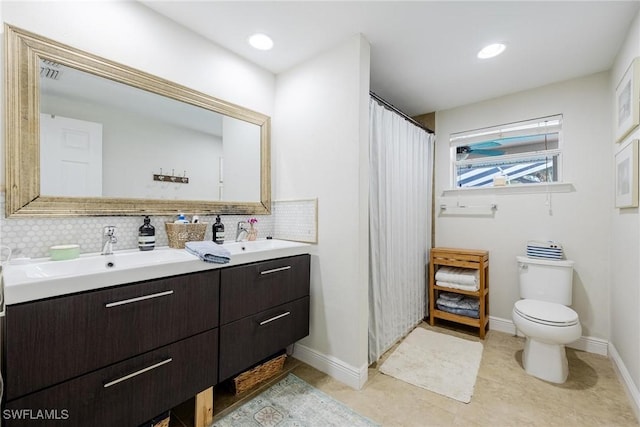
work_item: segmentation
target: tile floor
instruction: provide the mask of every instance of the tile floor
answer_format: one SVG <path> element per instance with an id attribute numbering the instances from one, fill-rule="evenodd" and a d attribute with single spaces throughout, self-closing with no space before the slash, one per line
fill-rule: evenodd
<path id="1" fill-rule="evenodd" d="M 384 426 L 410 427 L 415 426 L 634 426 L 640 425 L 632 410 L 628 399 L 609 359 L 605 357 L 567 348 L 570 370 L 568 381 L 561 385 L 549 383 L 530 376 L 523 371 L 521 362 L 524 339 L 500 332 L 490 331 L 484 341 L 484 351 L 471 403 L 466 404 L 414 386 L 380 373 L 375 367 L 369 367 L 368 381 L 362 390 L 356 391 L 309 366 L 289 357 L 282 376 L 291 372 L 359 413 Z M 217 386 L 214 407 L 215 416 L 223 416 L 265 388 L 268 384 L 239 399 Z M 479 339 L 471 335 L 421 323 L 422 327 L 474 340 Z M 189 420 L 183 422 L 176 418 L 171 426 L 190 427 Z"/>

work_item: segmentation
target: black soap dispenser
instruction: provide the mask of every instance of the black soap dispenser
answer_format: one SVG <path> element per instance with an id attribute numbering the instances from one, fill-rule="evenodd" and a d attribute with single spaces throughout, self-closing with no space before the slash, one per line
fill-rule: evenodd
<path id="1" fill-rule="evenodd" d="M 213 225 L 213 241 L 218 244 L 223 244 L 224 242 L 224 237 L 225 233 L 224 228 L 224 224 L 221 223 L 221 219 L 219 214 L 218 216 L 217 214 L 216 221 Z"/>
<path id="2" fill-rule="evenodd" d="M 154 249 L 155 245 L 155 228 L 150 224 L 150 220 L 149 216 L 145 216 L 144 220 L 144 224 L 139 228 L 138 239 L 138 244 L 139 250 L 144 251 L 149 251 Z"/>

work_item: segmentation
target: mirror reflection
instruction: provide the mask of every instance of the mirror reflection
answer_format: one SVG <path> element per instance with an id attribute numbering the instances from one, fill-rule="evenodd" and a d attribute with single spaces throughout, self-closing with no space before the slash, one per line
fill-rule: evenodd
<path id="1" fill-rule="evenodd" d="M 5 24 L 5 116 L 6 216 L 165 215 L 180 212 L 195 214 L 269 214 L 271 205 L 270 158 L 270 117 L 144 72 Z"/>
<path id="2" fill-rule="evenodd" d="M 261 182 L 261 128 L 257 125 L 76 69 L 46 58 L 40 58 L 40 194 L 44 196 L 65 197 L 100 197 L 146 199 L 254 202 L 260 200 Z"/>

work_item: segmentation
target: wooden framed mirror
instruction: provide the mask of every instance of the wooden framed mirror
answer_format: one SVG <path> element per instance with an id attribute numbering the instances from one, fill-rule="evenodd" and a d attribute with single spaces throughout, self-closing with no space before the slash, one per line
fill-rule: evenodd
<path id="1" fill-rule="evenodd" d="M 192 214 L 269 214 L 271 205 L 270 152 L 270 117 L 149 74 L 5 24 L 5 109 L 6 216 L 165 215 L 180 212 Z"/>

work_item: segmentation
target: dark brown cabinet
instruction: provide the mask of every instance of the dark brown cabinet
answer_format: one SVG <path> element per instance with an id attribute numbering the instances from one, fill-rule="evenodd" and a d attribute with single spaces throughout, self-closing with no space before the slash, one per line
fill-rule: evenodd
<path id="1" fill-rule="evenodd" d="M 309 334 L 309 296 L 294 301 L 233 322 L 222 327 L 220 334 L 220 351 L 219 378 L 223 380 L 243 371 L 260 361 L 274 354 Z"/>
<path id="2" fill-rule="evenodd" d="M 7 426 L 33 426 L 38 425 L 71 427 L 104 426 L 137 426 L 215 384 L 218 337 L 218 328 L 126 360 L 9 402 L 2 414 L 16 414 L 15 418 L 5 420 Z M 17 419 L 19 413 L 25 419 Z"/>
<path id="3" fill-rule="evenodd" d="M 220 270 L 206 271 L 20 304 L 8 306 L 4 323 L 3 351 L 6 405 L 2 413 L 6 426 L 33 425 L 66 425 L 89 426 L 138 425 L 207 388 L 217 384 L 219 282 Z M 37 417 L 54 415 L 63 419 L 44 420 Z M 123 377 L 128 379 L 106 387 L 108 383 Z"/>
<path id="4" fill-rule="evenodd" d="M 227 268 L 221 271 L 220 318 L 220 324 L 225 324 L 293 300 L 309 295 L 309 255 L 299 255 L 301 256 L 290 257 Z"/>
<path id="5" fill-rule="evenodd" d="M 170 277 L 7 306 L 2 332 L 3 374 L 5 381 L 2 415 L 5 426 L 136 426 L 280 351 L 309 333 L 310 256 L 307 254 Z"/>
<path id="6" fill-rule="evenodd" d="M 219 269 L 79 294 L 15 305 L 7 307 L 5 342 L 7 370 L 5 378 L 6 396 L 10 400 L 45 387 L 213 328 L 218 326 Z"/>
<path id="7" fill-rule="evenodd" d="M 225 269 L 221 274 L 220 315 L 220 340 L 219 379 L 224 380 L 249 368 L 253 365 L 285 348 L 309 334 L 309 325 L 310 255 L 300 255 L 292 257 L 278 259 Z"/>

